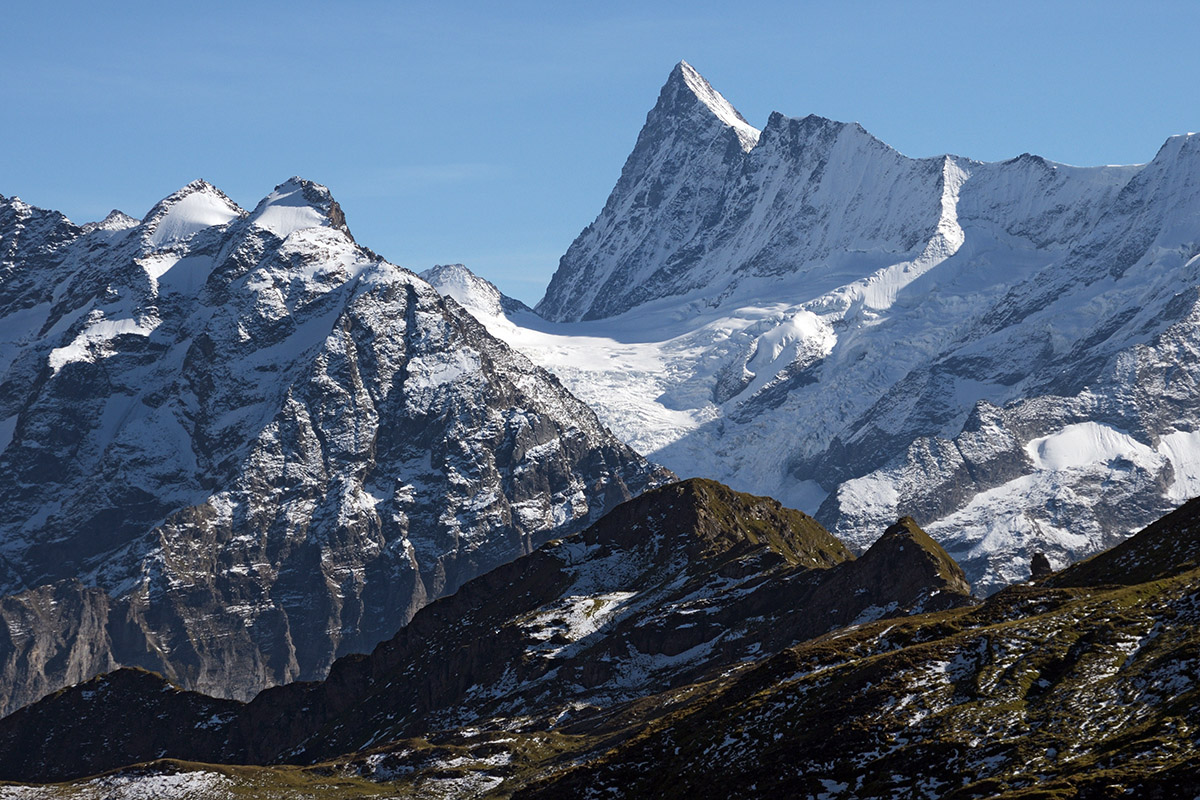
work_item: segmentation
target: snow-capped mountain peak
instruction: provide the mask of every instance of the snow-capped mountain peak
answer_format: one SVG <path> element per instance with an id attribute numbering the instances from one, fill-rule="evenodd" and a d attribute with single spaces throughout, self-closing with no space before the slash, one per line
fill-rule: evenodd
<path id="1" fill-rule="evenodd" d="M 537 311 L 548 321 L 486 318 L 489 328 L 552 369 L 626 440 L 683 475 L 707 475 L 811 510 L 853 545 L 864 548 L 885 521 L 908 513 L 940 537 L 984 592 L 1028 575 L 1028 555 L 1038 549 L 1061 562 L 1088 556 L 1200 490 L 1200 370 L 1194 368 L 1200 341 L 1200 136 L 1172 136 L 1146 165 L 1074 167 L 1028 154 L 992 164 L 953 155 L 916 159 L 900 154 L 856 124 L 774 113 L 748 151 L 694 88 L 700 81 L 683 64 L 672 72 L 604 208 L 565 253 Z M 1031 458 L 1029 447 L 1045 441 L 1073 446 L 1086 464 Z M 1099 487 L 1114 501 L 1102 508 Z"/>
<path id="2" fill-rule="evenodd" d="M 189 238 L 202 230 L 227 224 L 238 218 L 245 216 L 246 212 L 220 190 L 202 178 L 191 182 L 155 205 L 142 221 L 144 229 L 142 234 L 146 243 L 156 248 L 164 249 Z"/>
<path id="3" fill-rule="evenodd" d="M 285 239 L 295 231 L 313 227 L 332 227 L 350 236 L 350 232 L 340 207 L 326 187 L 299 177 L 292 177 L 277 187 L 259 203 L 249 218 L 252 225 L 272 232 L 281 239 Z"/>
<path id="4" fill-rule="evenodd" d="M 141 221 L 117 209 L 113 209 L 103 220 L 82 225 L 82 230 L 86 233 L 91 233 L 95 231 L 102 231 L 110 233 L 117 233 L 140 225 Z"/>
<path id="5" fill-rule="evenodd" d="M 524 303 L 503 294 L 494 284 L 476 275 L 463 264 L 439 265 L 420 273 L 420 277 L 435 287 L 442 296 L 452 298 L 478 318 L 497 318 L 522 312 L 533 313 Z"/>
<path id="6" fill-rule="evenodd" d="M 673 93 L 671 105 L 678 107 L 685 98 L 698 100 L 721 121 L 736 132 L 744 150 L 750 150 L 758 141 L 760 131 L 748 123 L 737 110 L 688 63 L 681 60 L 673 70 L 663 91 L 663 97 L 668 96 L 668 92 Z M 660 97 L 660 106 L 663 101 Z"/>
<path id="7" fill-rule="evenodd" d="M 198 180 L 163 200 L 137 226 L 109 235 L 90 234 L 57 213 L 0 200 L 0 471 L 10 480 L 0 481 L 0 594 L 21 596 L 0 606 L 1 629 L 33 638 L 0 640 L 0 711 L 120 662 L 140 664 L 225 693 L 247 694 L 272 683 L 321 673 L 339 653 L 372 648 L 426 602 L 487 569 L 579 528 L 622 499 L 670 476 L 623 445 L 550 375 L 487 334 L 459 305 L 442 300 L 430 285 L 354 242 L 327 188 L 294 178 L 281 184 L 248 215 L 213 185 Z M 3 617 L 47 604 L 56 608 L 56 620 Z M 110 639 L 105 628 L 110 614 L 123 633 Z"/>

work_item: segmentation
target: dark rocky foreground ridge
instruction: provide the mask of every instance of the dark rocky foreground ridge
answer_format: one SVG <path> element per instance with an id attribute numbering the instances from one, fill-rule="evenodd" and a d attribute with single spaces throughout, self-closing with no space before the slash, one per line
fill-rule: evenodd
<path id="1" fill-rule="evenodd" d="M 858 560 L 815 521 L 772 500 L 736 493 L 717 483 L 694 479 L 651 491 L 620 506 L 582 533 L 563 539 L 465 584 L 457 593 L 423 608 L 399 633 L 368 656 L 348 656 L 335 663 L 326 681 L 271 688 L 247 704 L 181 691 L 154 673 L 125 669 L 61 691 L 0 721 L 0 777 L 28 780 L 62 780 L 159 757 L 238 764 L 317 763 L 378 744 L 464 728 L 546 730 L 591 725 L 667 687 L 683 687 L 765 657 L 830 630 L 876 618 L 973 604 L 960 570 L 910 519 L 895 524 Z"/>
<path id="2" fill-rule="evenodd" d="M 247 699 L 269 685 L 322 677 L 338 655 L 371 650 L 429 601 L 556 536 L 579 530 L 612 506 L 671 477 L 623 445 L 552 376 L 506 346 L 412 273 L 390 264 L 354 241 L 338 205 L 323 186 L 296 178 L 281 185 L 249 213 L 209 184 L 197 180 L 160 202 L 140 221 L 115 213 L 100 224 L 78 227 L 61 215 L 0 196 L 0 516 L 0 713 L 122 664 L 154 669 L 183 686 Z"/>
<path id="3" fill-rule="evenodd" d="M 416 615 L 409 635 L 443 643 L 442 658 L 464 658 L 484 630 L 492 630 L 459 671 L 405 674 L 415 651 L 402 634 L 369 656 L 344 659 L 325 684 L 272 689 L 249 706 L 182 693 L 151 674 L 124 671 L 60 693 L 0 722 L 0 745 L 6 777 L 69 773 L 61 748 L 68 734 L 84 746 L 71 750 L 95 761 L 73 765 L 77 774 L 146 752 L 146 727 L 158 731 L 166 759 L 63 786 L 23 787 L 39 799 L 77 790 L 102 790 L 121 798 L 144 782 L 264 797 L 319 796 L 589 797 L 1056 798 L 1193 798 L 1198 784 L 1200 625 L 1200 500 L 1189 503 L 1113 551 L 1035 584 L 1012 586 L 981 603 L 957 602 L 951 562 L 905 520 L 880 539 L 877 563 L 895 567 L 868 578 L 924 574 L 943 610 L 876 619 L 747 655 L 745 650 L 637 687 L 640 696 L 608 702 L 598 699 L 615 684 L 583 680 L 569 669 L 581 644 L 594 651 L 605 642 L 636 643 L 637 618 L 613 616 L 579 639 L 540 636 L 583 566 L 620 551 L 635 565 L 627 584 L 652 593 L 647 618 L 739 603 L 738 592 L 762 581 L 761 599 L 778 587 L 829 586 L 872 558 L 845 560 L 835 542 L 801 515 L 700 482 L 652 492 L 585 532 L 490 573 Z M 317 708 L 334 696 L 345 698 L 345 713 L 319 716 L 304 730 L 318 732 L 276 759 L 296 766 L 223 766 L 182 761 L 221 750 L 245 733 L 233 723 L 273 696 L 272 708 Z M 693 535 L 672 541 L 686 555 L 682 575 L 701 579 L 709 591 L 677 606 L 641 581 L 656 549 L 629 551 L 631 512 L 679 507 L 700 511 L 683 519 Z M 768 640 L 778 624 L 799 624 L 791 635 L 806 638 L 815 608 L 794 600 L 740 630 Z M 559 695 L 539 692 L 540 647 L 561 648 Z M 533 678 L 508 684 L 486 681 L 491 653 Z M 540 601 L 495 591 L 501 584 L 541 595 Z M 442 699 L 441 708 L 413 709 L 419 696 Z M 490 618 L 487 594 L 511 604 Z M 671 592 L 686 592 L 689 577 L 675 577 Z M 671 542 L 670 528 L 641 524 Z M 720 589 L 731 574 L 751 581 Z M 727 507 L 748 524 L 728 525 Z M 325 755 L 341 746 L 359 748 L 347 755 Z M 465 713 L 454 705 L 461 696 L 472 699 Z M 566 548 L 593 555 L 576 562 Z M 402 677 L 426 681 L 416 691 Z M 454 602 L 473 609 L 450 615 Z M 281 701 L 298 690 L 306 700 Z"/>

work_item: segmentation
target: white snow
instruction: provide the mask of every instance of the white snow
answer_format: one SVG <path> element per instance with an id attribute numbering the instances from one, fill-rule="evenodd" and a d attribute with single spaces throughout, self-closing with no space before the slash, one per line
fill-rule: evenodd
<path id="1" fill-rule="evenodd" d="M 163 798 L 201 798 L 217 800 L 235 797 L 235 781 L 219 773 L 205 770 L 197 770 L 174 773 L 126 774 L 119 773 L 70 784 L 67 796 L 90 800 L 159 800 Z M 13 785 L 0 787 L 0 797 L 4 800 L 48 800 L 65 796 L 63 785 Z"/>
<path id="2" fill-rule="evenodd" d="M 48 355 L 48 364 L 55 373 L 71 362 L 93 360 L 93 353 L 97 352 L 102 358 L 105 354 L 103 344 L 121 335 L 130 334 L 149 336 L 159 324 L 157 318 L 127 319 L 106 319 L 101 312 L 95 312 L 92 320 L 68 345 L 53 349 Z"/>
<path id="3" fill-rule="evenodd" d="M 1170 488 L 1168 497 L 1180 503 L 1200 495 L 1200 431 L 1183 432 L 1177 431 L 1162 437 L 1157 451 L 1170 460 L 1174 470 L 1175 480 Z"/>
<path id="4" fill-rule="evenodd" d="M 212 270 L 213 264 L 211 257 L 204 255 L 191 255 L 181 256 L 177 253 L 166 251 L 151 254 L 137 261 L 151 278 L 159 296 L 174 294 L 193 295 L 203 287 Z"/>
<path id="5" fill-rule="evenodd" d="M 272 232 L 283 240 L 295 231 L 313 227 L 328 226 L 330 222 L 328 217 L 313 205 L 304 196 L 303 188 L 299 182 L 291 180 L 278 187 L 262 201 L 252 214 L 250 220 L 253 225 Z"/>
<path id="6" fill-rule="evenodd" d="M 760 131 L 747 123 L 730 103 L 718 92 L 686 61 L 681 61 L 679 67 L 688 88 L 723 122 L 735 130 L 744 150 L 749 151 L 758 142 Z"/>
<path id="7" fill-rule="evenodd" d="M 414 358 L 410 364 L 408 378 L 405 384 L 407 390 L 416 392 L 424 390 L 430 390 L 454 381 L 464 376 L 476 374 L 480 368 L 478 356 L 474 353 L 459 351 L 453 351 L 432 356 Z"/>
<path id="8" fill-rule="evenodd" d="M 1025 448 L 1036 468 L 1047 470 L 1062 470 L 1084 467 L 1107 462 L 1119 458 L 1125 458 L 1137 462 L 1155 461 L 1159 457 L 1152 448 L 1137 441 L 1132 437 L 1109 426 L 1094 422 L 1085 422 L 1068 426 L 1055 434 L 1031 440 Z"/>
<path id="9" fill-rule="evenodd" d="M 568 596 L 534 616 L 524 626 L 534 640 L 547 641 L 558 633 L 572 642 L 576 642 L 596 632 L 626 602 L 637 595 L 633 591 L 614 591 L 595 595 L 576 595 Z M 552 648 L 551 653 L 558 653 L 562 648 Z"/>
<path id="10" fill-rule="evenodd" d="M 148 238 L 148 242 L 157 247 L 183 241 L 199 231 L 215 226 L 227 224 L 240 216 L 240 211 L 214 189 L 206 185 L 171 204 L 164 215 L 155 222 L 153 231 Z"/>
<path id="11" fill-rule="evenodd" d="M 1149 165 L 1079 168 L 1027 156 L 990 164 L 955 156 L 907 159 L 854 124 L 773 115 L 761 134 L 743 137 L 743 155 L 684 136 L 656 115 L 604 210 L 571 246 L 540 308 L 554 323 L 528 313 L 503 311 L 493 287 L 465 271 L 438 286 L 471 310 L 492 332 L 555 374 L 623 440 L 683 477 L 702 475 L 815 512 L 832 486 L 841 507 L 837 533 L 866 547 L 896 513 L 918 513 L 941 481 L 993 471 L 974 466 L 1028 461 L 1027 474 L 998 486 L 987 476 L 975 497 L 931 521 L 957 549 L 989 560 L 992 578 L 1021 579 L 1029 550 L 1052 544 L 1051 558 L 1073 559 L 1111 543 L 1113 522 L 1086 517 L 1100 487 L 1143 492 L 1127 509 L 1146 508 L 1174 470 L 1165 499 L 1177 502 L 1200 493 L 1200 438 L 1190 417 L 1144 428 L 1157 412 L 1144 408 L 1132 381 L 1160 380 L 1171 404 L 1195 382 L 1197 310 L 1187 316 L 1185 287 L 1200 283 L 1200 258 L 1195 253 L 1195 209 L 1200 206 L 1195 137 L 1172 139 Z M 739 114 L 687 64 L 677 76 L 726 125 L 739 126 Z M 1005 408 L 1032 398 L 1044 401 L 1022 407 L 1019 423 L 992 421 L 981 431 L 962 430 L 978 405 Z M 822 472 L 831 457 L 846 465 L 850 480 Z M 1139 188 L 1139 203 L 1120 205 L 1116 200 L 1130 185 Z M 1116 253 L 1136 246 L 1136 264 L 1116 264 Z M 1157 338 L 1172 323 L 1183 332 L 1163 345 Z M 714 127 L 709 118 L 688 117 L 678 123 Z"/>

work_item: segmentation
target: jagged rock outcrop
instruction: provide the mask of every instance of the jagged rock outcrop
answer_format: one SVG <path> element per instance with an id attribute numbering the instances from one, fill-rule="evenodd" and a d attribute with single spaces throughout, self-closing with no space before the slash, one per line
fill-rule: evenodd
<path id="1" fill-rule="evenodd" d="M 157 204 L 140 223 L 116 212 L 100 224 L 78 228 L 58 214 L 0 198 L 0 471 L 0 596 L 8 637 L 0 642 L 0 709 L 8 711 L 61 686 L 122 663 L 157 670 L 184 686 L 246 699 L 270 684 L 321 677 L 338 655 L 367 650 L 402 626 L 420 606 L 553 537 L 576 531 L 618 503 L 670 477 L 615 439 L 556 379 L 504 345 L 422 280 L 356 244 L 328 189 L 292 178 L 248 213 L 207 182 L 194 182 Z M 52 596 L 61 602 L 52 613 L 32 613 Z"/>
<path id="2" fill-rule="evenodd" d="M 620 506 L 586 530 L 494 570 L 419 611 L 408 626 L 369 654 L 339 659 L 322 683 L 298 683 L 266 690 L 248 704 L 203 703 L 184 693 L 119 673 L 110 686 L 134 685 L 133 695 L 156 694 L 154 721 L 142 722 L 161 734 L 147 739 L 125 736 L 104 768 L 159 757 L 238 763 L 313 763 L 380 743 L 470 726 L 549 727 L 572 724 L 671 687 L 703 679 L 846 624 L 973 604 L 960 570 L 912 520 L 902 520 L 859 560 L 814 520 L 771 499 L 740 494 L 712 481 L 691 480 L 652 490 Z M 56 766 L 46 747 L 60 740 L 57 733 L 97 691 L 95 682 L 61 692 L 0 722 L 0 778 L 41 780 L 82 775 L 98 766 L 94 758 L 77 767 Z M 135 724 L 112 694 L 99 696 L 85 716 L 95 737 Z M 204 733 L 194 740 L 188 732 L 203 721 Z M 144 702 L 127 704 L 143 720 Z M 144 742 L 140 755 L 130 752 L 135 742 Z"/>

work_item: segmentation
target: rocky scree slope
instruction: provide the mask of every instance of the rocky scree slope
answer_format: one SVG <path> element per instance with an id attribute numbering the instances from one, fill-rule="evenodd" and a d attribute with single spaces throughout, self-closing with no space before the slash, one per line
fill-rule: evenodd
<path id="1" fill-rule="evenodd" d="M 767 498 L 738 494 L 712 481 L 693 480 L 653 490 L 620 506 L 580 534 L 560 540 L 465 584 L 457 593 L 419 610 L 411 623 L 369 655 L 350 655 L 335 663 L 326 681 L 269 688 L 247 705 L 181 691 L 151 673 L 123 670 L 57 693 L 0 721 L 0 778 L 58 781 L 157 757 L 224 763 L 316 763 L 392 743 L 469 729 L 495 732 L 603 728 L 606 716 L 666 687 L 683 687 L 849 623 L 972 604 L 961 570 L 909 519 L 897 523 L 859 560 L 811 518 Z M 63 757 L 68 740 L 79 756 Z"/>
<path id="2" fill-rule="evenodd" d="M 247 213 L 207 182 L 196 181 L 161 201 L 139 222 L 116 211 L 100 224 L 77 227 L 60 214 L 0 196 L 0 472 L 0 708 L 8 711 L 58 688 L 125 664 L 155 669 L 183 686 L 245 699 L 271 684 L 322 677 L 338 655 L 369 649 L 396 631 L 425 603 L 552 538 L 580 529 L 610 507 L 670 477 L 620 442 L 552 376 L 491 336 L 476 321 L 421 280 L 354 242 L 338 205 L 323 186 L 292 178 Z"/>
<path id="3" fill-rule="evenodd" d="M 475 311 L 491 330 L 555 373 L 638 450 L 684 475 L 705 475 L 806 509 L 860 551 L 897 515 L 911 514 L 948 548 L 982 594 L 1026 577 L 1031 553 L 1044 550 L 1060 566 L 1109 547 L 1200 491 L 1200 135 L 1172 137 L 1145 166 L 1076 168 L 1029 155 L 991 164 L 953 155 L 914 159 L 895 151 L 856 124 L 773 114 L 758 132 L 688 65 L 682 62 L 670 75 L 602 212 L 570 246 L 534 314 L 480 305 Z"/>

